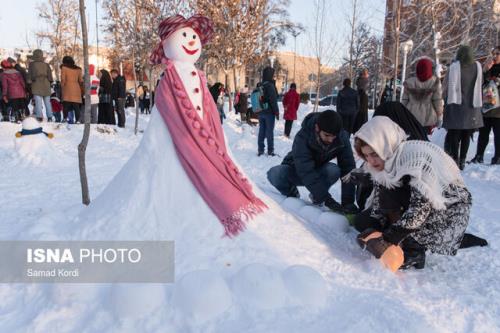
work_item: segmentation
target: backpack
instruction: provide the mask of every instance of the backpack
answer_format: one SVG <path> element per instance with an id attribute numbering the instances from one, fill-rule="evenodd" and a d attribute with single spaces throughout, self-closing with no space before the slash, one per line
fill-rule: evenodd
<path id="1" fill-rule="evenodd" d="M 264 110 L 268 110 L 269 106 L 267 102 L 263 102 L 264 100 L 264 90 L 263 85 L 256 87 L 256 89 L 252 92 L 251 96 L 251 100 L 252 110 L 254 113 L 259 113 Z"/>
<path id="2" fill-rule="evenodd" d="M 494 80 L 490 80 L 483 88 L 483 105 L 482 112 L 485 113 L 491 110 L 500 106 L 499 93 L 498 89 Z"/>

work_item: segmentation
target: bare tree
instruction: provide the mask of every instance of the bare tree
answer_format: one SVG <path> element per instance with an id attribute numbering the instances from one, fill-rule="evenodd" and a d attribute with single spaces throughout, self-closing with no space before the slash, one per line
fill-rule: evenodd
<path id="1" fill-rule="evenodd" d="M 357 0 L 352 0 L 352 17 L 351 15 L 349 19 L 350 31 L 351 29 L 349 44 L 350 45 L 349 50 L 349 61 L 348 65 L 349 71 L 349 78 L 353 81 L 354 81 L 354 77 L 353 62 L 355 44 L 356 42 L 355 35 L 358 29 L 356 25 L 357 24 L 358 12 L 358 4 Z"/>
<path id="2" fill-rule="evenodd" d="M 46 2 L 37 6 L 38 16 L 47 24 L 46 28 L 42 28 L 35 34 L 39 39 L 48 41 L 51 48 L 54 52 L 52 63 L 57 78 L 59 78 L 59 68 L 62 58 L 66 53 L 74 55 L 80 45 L 74 41 L 79 39 L 78 22 L 78 17 L 73 14 L 79 9 L 77 0 L 47 0 Z"/>
<path id="3" fill-rule="evenodd" d="M 85 125 L 82 140 L 78 146 L 79 169 L 80 175 L 80 179 L 82 190 L 82 202 L 85 206 L 90 204 L 90 198 L 86 171 L 85 156 L 90 133 L 90 84 L 89 67 L 88 44 L 87 25 L 85 11 L 85 0 L 79 0 L 79 10 L 81 23 L 83 47 L 84 71 L 85 98 L 84 119 Z"/>
<path id="4" fill-rule="evenodd" d="M 295 26 L 289 21 L 287 9 L 289 0 L 270 0 L 238 1 L 224 0 L 220 5 L 214 6 L 213 1 L 207 0 L 192 0 L 192 5 L 197 12 L 210 18 L 214 24 L 214 37 L 206 49 L 204 58 L 223 71 L 225 75 L 225 82 L 226 88 L 230 89 L 228 75 L 233 72 L 233 88 L 237 88 L 236 74 L 239 70 L 251 66 L 261 66 L 266 63 L 272 51 L 276 46 L 284 43 L 285 32 Z"/>
<path id="5" fill-rule="evenodd" d="M 330 63 L 339 51 L 334 48 L 335 45 L 333 36 L 327 30 L 326 26 L 329 15 L 329 7 L 327 5 L 325 0 L 315 0 L 313 4 L 313 16 L 314 24 L 311 34 L 310 32 L 311 49 L 317 62 L 316 73 L 314 76 L 316 83 L 316 99 L 313 111 L 315 112 L 318 110 L 322 72 L 322 67 Z"/>

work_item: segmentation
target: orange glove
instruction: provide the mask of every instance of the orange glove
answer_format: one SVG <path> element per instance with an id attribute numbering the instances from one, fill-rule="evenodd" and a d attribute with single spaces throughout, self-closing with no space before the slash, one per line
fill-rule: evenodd
<path id="1" fill-rule="evenodd" d="M 402 250 L 400 246 L 394 245 L 384 240 L 381 232 L 377 231 L 373 229 L 368 229 L 358 235 L 357 239 L 360 246 L 367 250 L 371 253 L 378 259 L 380 259 L 384 266 L 395 272 L 400 268 L 404 261 L 404 255 Z"/>

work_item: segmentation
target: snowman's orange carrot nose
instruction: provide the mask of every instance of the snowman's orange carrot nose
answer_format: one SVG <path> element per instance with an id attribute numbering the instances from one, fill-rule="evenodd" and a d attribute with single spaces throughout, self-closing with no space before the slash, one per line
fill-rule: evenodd
<path id="1" fill-rule="evenodd" d="M 195 43 L 195 41 L 189 41 L 188 44 L 189 46 L 193 46 Z"/>

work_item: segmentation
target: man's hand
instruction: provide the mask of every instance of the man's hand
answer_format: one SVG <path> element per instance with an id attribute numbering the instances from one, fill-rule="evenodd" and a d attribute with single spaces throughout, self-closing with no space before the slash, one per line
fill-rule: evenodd
<path id="1" fill-rule="evenodd" d="M 353 203 L 348 203 L 350 204 L 344 204 L 342 205 L 342 209 L 345 215 L 346 214 L 356 214 L 359 212 L 359 208 Z"/>
<path id="2" fill-rule="evenodd" d="M 329 197 L 324 201 L 324 205 L 334 212 L 343 213 L 343 211 L 342 207 L 336 200 L 331 197 Z"/>
<path id="3" fill-rule="evenodd" d="M 7 96 L 3 96 L 3 101 L 6 103 L 8 103 L 8 99 Z"/>

